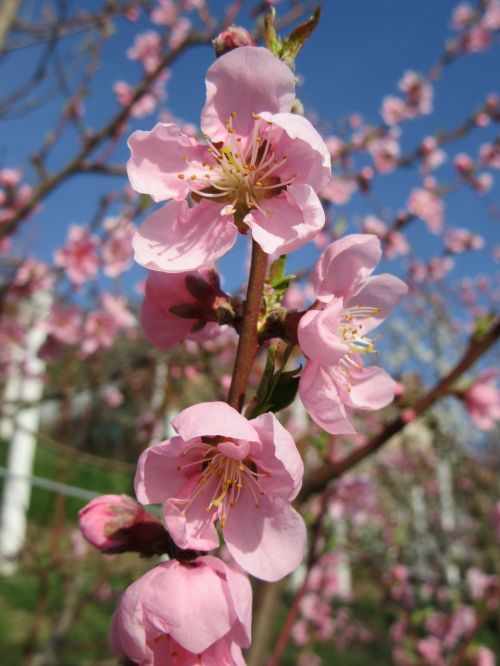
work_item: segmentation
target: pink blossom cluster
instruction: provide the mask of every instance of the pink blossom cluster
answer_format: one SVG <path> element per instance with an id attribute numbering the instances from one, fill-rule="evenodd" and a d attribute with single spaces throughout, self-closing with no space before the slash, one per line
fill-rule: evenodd
<path id="1" fill-rule="evenodd" d="M 334 609 L 333 602 L 352 602 L 352 595 L 345 587 L 345 582 L 342 571 L 345 567 L 345 555 L 337 552 L 332 552 L 323 554 L 318 561 L 308 572 L 306 593 L 300 599 L 299 616 L 293 627 L 292 636 L 296 644 L 303 646 L 310 644 L 312 641 L 333 642 L 337 649 L 344 650 L 352 643 L 369 642 L 373 639 L 371 632 L 360 622 L 354 618 L 350 609 L 346 606 Z"/>
<path id="2" fill-rule="evenodd" d="M 314 306 L 302 315 L 298 327 L 297 334 L 300 347 L 306 358 L 306 363 L 300 378 L 299 394 L 304 405 L 315 422 L 330 434 L 352 434 L 356 432 L 349 418 L 350 411 L 354 409 L 368 410 L 381 409 L 393 400 L 395 383 L 383 369 L 374 366 L 364 367 L 363 356 L 375 353 L 376 338 L 368 336 L 390 313 L 407 291 L 405 283 L 391 275 L 370 276 L 383 255 L 378 237 L 364 234 L 353 234 L 334 242 L 323 252 L 314 269 L 312 279 L 316 300 Z"/>
<path id="3" fill-rule="evenodd" d="M 11 220 L 30 198 L 32 193 L 32 187 L 26 183 L 22 183 L 23 173 L 20 168 L 5 168 L 0 170 L 0 225 Z M 0 249 L 7 249 L 7 243 L 3 242 Z"/>
<path id="4" fill-rule="evenodd" d="M 397 125 L 408 119 L 417 117 L 421 115 L 426 115 L 432 112 L 433 91 L 430 82 L 423 77 L 412 71 L 407 71 L 399 82 L 398 87 L 405 96 L 404 98 L 393 96 L 388 96 L 384 98 L 381 110 L 381 114 L 385 123 L 390 126 Z"/>
<path id="5" fill-rule="evenodd" d="M 407 204 L 408 211 L 425 222 L 430 232 L 437 234 L 441 232 L 444 221 L 444 204 L 439 192 L 436 181 L 431 176 L 424 179 L 423 188 L 414 188 L 410 194 Z"/>
<path id="6" fill-rule="evenodd" d="M 96 278 L 101 267 L 106 275 L 110 277 L 118 277 L 132 265 L 132 239 L 135 229 L 131 222 L 125 218 L 114 218 L 110 217 L 105 220 L 103 226 L 107 236 L 102 240 L 92 233 L 87 226 L 79 225 L 71 225 L 66 244 L 55 251 L 54 256 L 54 261 L 56 265 L 64 270 L 68 278 L 74 285 L 79 286 Z"/>
<path id="7" fill-rule="evenodd" d="M 137 262 L 149 269 L 141 315 L 145 336 L 156 346 L 168 350 L 185 340 L 188 351 L 196 342 L 208 348 L 225 337 L 223 322 L 239 330 L 242 303 L 222 292 L 213 262 L 232 248 L 239 234 L 250 236 L 266 255 L 289 253 L 318 238 L 326 219 L 318 194 L 332 187 L 330 150 L 308 120 L 291 111 L 295 100 L 295 77 L 289 68 L 263 47 L 241 46 L 221 55 L 206 73 L 206 101 L 200 120 L 206 144 L 171 122 L 159 123 L 150 131 L 135 131 L 129 139 L 128 173 L 133 189 L 165 204 L 147 217 L 132 239 Z M 114 617 L 110 638 L 115 653 L 145 666 L 155 663 L 192 664 L 197 656 L 201 663 L 242 664 L 241 648 L 250 645 L 251 596 L 245 572 L 266 581 L 277 581 L 293 571 L 302 561 L 306 540 L 305 522 L 292 505 L 301 488 L 304 465 L 293 438 L 271 411 L 262 410 L 252 419 L 225 402 L 213 400 L 185 408 L 171 421 L 175 435 L 144 450 L 139 459 L 135 479 L 136 496 L 141 505 L 159 504 L 172 559 L 153 568 L 125 591 Z M 280 320 L 273 322 L 282 338 L 298 346 L 306 361 L 299 382 L 299 394 L 308 412 L 320 427 L 332 434 L 355 434 L 351 418 L 353 409 L 376 411 L 393 400 L 396 384 L 381 368 L 363 365 L 363 357 L 378 353 L 371 332 L 387 317 L 407 291 L 405 283 L 390 274 L 372 275 L 382 256 L 381 242 L 375 235 L 355 233 L 327 245 L 314 268 L 310 306 L 304 313 L 280 308 Z M 338 572 L 343 559 L 330 553 L 311 570 L 309 594 L 304 597 L 301 609 L 325 640 L 333 637 L 344 648 L 349 641 L 370 639 L 367 629 L 355 623 L 347 608 L 331 616 L 330 600 L 351 598 Z M 130 227 L 117 231 L 120 221 L 110 219 L 105 226 L 111 240 L 101 242 L 77 229 L 58 259 L 76 285 L 97 274 L 99 246 L 108 274 L 118 273 L 128 260 L 126 249 Z M 80 520 L 89 540 L 102 550 L 114 547 L 113 540 L 150 521 L 142 509 L 117 501 L 109 511 L 110 498 L 102 498 L 82 511 Z M 88 315 L 83 325 L 82 355 L 89 355 L 109 346 L 119 330 L 130 330 L 133 317 L 119 297 L 104 295 L 100 309 Z M 374 513 L 377 505 L 363 479 L 347 479 L 330 511 L 332 518 L 342 513 L 359 526 L 368 520 L 359 503 L 347 500 L 361 495 Z M 378 171 L 389 172 L 400 154 L 395 131 L 366 142 Z M 157 33 L 142 34 L 128 54 L 151 72 L 158 62 L 160 43 Z M 157 23 L 171 26 L 175 6 L 162 1 L 151 14 Z M 195 383 L 200 370 L 189 362 L 183 369 L 172 364 L 169 380 L 181 373 Z M 408 98 L 424 109 L 425 88 L 419 94 L 408 79 L 404 85 Z M 393 252 L 406 250 L 400 236 L 379 228 Z M 208 553 L 220 547 L 222 537 L 232 564 L 225 564 Z M 145 436 L 151 435 L 156 419 L 154 413 L 143 414 Z M 374 170 L 370 167 L 356 185 L 367 187 Z M 362 133 L 362 118 L 351 118 L 351 125 Z M 275 289 L 268 282 L 263 291 L 272 300 Z M 264 331 L 268 323 L 266 310 L 258 324 Z M 196 609 L 196 623 L 187 620 Z"/>
<path id="8" fill-rule="evenodd" d="M 490 0 L 478 9 L 467 2 L 460 3 L 454 10 L 452 16 L 452 28 L 460 33 L 449 49 L 458 52 L 480 52 L 485 50 L 491 45 L 494 33 L 500 30 L 500 2 L 497 0 Z"/>
<path id="9" fill-rule="evenodd" d="M 493 182 L 493 178 L 491 174 L 486 172 L 481 173 L 477 173 L 476 165 L 470 156 L 465 153 L 458 153 L 454 159 L 454 166 L 461 178 L 480 195 L 487 192 L 491 189 Z M 482 160 L 487 162 L 495 164 L 495 156 L 489 157 L 492 147 L 486 150 L 483 149 Z"/>

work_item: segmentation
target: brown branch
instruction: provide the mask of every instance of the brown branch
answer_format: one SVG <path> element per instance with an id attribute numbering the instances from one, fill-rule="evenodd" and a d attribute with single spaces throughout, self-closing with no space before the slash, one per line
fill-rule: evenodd
<path id="1" fill-rule="evenodd" d="M 246 301 L 245 302 L 243 319 L 227 402 L 240 412 L 243 407 L 248 381 L 255 356 L 259 346 L 257 325 L 262 303 L 262 293 L 267 270 L 267 260 L 268 256 L 262 249 L 259 244 L 252 241 L 252 255 Z"/>
<path id="2" fill-rule="evenodd" d="M 88 137 L 82 149 L 58 172 L 48 177 L 35 188 L 31 197 L 16 213 L 12 218 L 4 223 L 0 229 L 0 239 L 15 231 L 21 221 L 33 212 L 39 202 L 62 182 L 79 171 L 85 163 L 89 155 L 104 141 L 115 136 L 128 119 L 134 105 L 150 88 L 162 72 L 173 63 L 176 58 L 189 46 L 200 45 L 211 41 L 214 35 L 196 34 L 191 35 L 176 49 L 163 56 L 155 69 L 146 76 L 136 88 L 129 104 L 121 109 L 100 131 Z"/>
<path id="3" fill-rule="evenodd" d="M 391 437 L 403 430 L 408 422 L 399 416 L 384 427 L 382 431 L 377 434 L 363 446 L 357 449 L 338 462 L 325 464 L 305 480 L 299 498 L 302 502 L 312 494 L 322 491 L 328 484 L 332 480 L 339 477 L 382 447 Z M 485 334 L 479 339 L 471 339 L 463 357 L 449 373 L 438 381 L 436 385 L 419 399 L 411 408 L 415 416 L 419 416 L 439 399 L 449 393 L 455 383 L 500 337 L 500 318 L 493 323 Z"/>

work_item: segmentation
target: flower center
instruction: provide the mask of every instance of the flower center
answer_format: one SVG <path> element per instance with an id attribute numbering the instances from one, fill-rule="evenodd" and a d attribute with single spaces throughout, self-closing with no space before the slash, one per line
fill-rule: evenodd
<path id="1" fill-rule="evenodd" d="M 228 204 L 224 210 L 224 214 L 231 214 L 240 211 L 245 214 L 255 208 L 266 216 L 272 215 L 273 211 L 265 208 L 265 200 L 278 195 L 295 179 L 296 174 L 282 180 L 278 173 L 286 164 L 289 157 L 285 154 L 277 154 L 269 133 L 272 123 L 263 119 L 258 114 L 252 114 L 254 125 L 252 133 L 248 141 L 243 141 L 242 137 L 237 135 L 232 126 L 236 113 L 233 112 L 226 122 L 227 137 L 224 143 L 213 143 L 207 135 L 205 138 L 209 146 L 208 151 L 213 158 L 213 163 L 202 163 L 201 173 L 190 175 L 192 198 L 207 198 Z M 187 177 L 183 172 L 177 175 L 183 180 Z"/>
<path id="2" fill-rule="evenodd" d="M 347 392 L 351 391 L 353 379 L 353 371 L 363 369 L 356 359 L 355 354 L 378 354 L 379 352 L 375 350 L 376 341 L 382 337 L 378 334 L 372 338 L 362 334 L 363 325 L 358 320 L 367 319 L 381 312 L 382 308 L 359 305 L 342 310 L 340 320 L 337 326 L 336 333 L 349 348 L 349 352 L 344 355 L 340 360 L 338 365 L 332 369 L 332 373 Z"/>
<path id="3" fill-rule="evenodd" d="M 363 354 L 372 353 L 379 354 L 375 349 L 376 340 L 382 338 L 379 333 L 373 338 L 360 334 L 363 326 L 358 320 L 367 319 L 381 312 L 382 308 L 358 305 L 343 310 L 340 317 L 340 321 L 337 327 L 337 334 L 349 347 L 352 352 Z"/>
<path id="4" fill-rule="evenodd" d="M 266 471 L 258 471 L 254 462 L 248 459 L 240 460 L 229 457 L 218 450 L 216 445 L 201 442 L 189 446 L 183 453 L 181 457 L 185 457 L 195 449 L 200 449 L 200 455 L 186 465 L 177 465 L 177 471 L 183 471 L 190 468 L 201 466 L 202 470 L 193 489 L 191 497 L 185 500 L 186 505 L 183 509 L 184 515 L 194 500 L 201 494 L 208 494 L 206 512 L 217 511 L 222 529 L 225 526 L 230 509 L 236 505 L 244 489 L 248 489 L 252 496 L 257 509 L 262 508 L 258 498 L 265 495 L 259 480 L 262 476 L 268 478 L 272 475 Z"/>

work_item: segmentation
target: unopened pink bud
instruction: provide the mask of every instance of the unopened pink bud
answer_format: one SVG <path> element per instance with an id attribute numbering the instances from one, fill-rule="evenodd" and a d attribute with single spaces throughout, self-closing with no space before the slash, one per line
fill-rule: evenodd
<path id="1" fill-rule="evenodd" d="M 213 41 L 216 56 L 219 57 L 232 50 L 244 46 L 257 46 L 252 36 L 245 28 L 237 26 L 232 26 L 220 33 Z"/>
<path id="2" fill-rule="evenodd" d="M 96 548 L 105 553 L 116 553 L 130 551 L 139 552 L 145 555 L 151 555 L 157 551 L 155 545 L 167 536 L 164 528 L 158 520 L 148 513 L 132 498 L 125 495 L 104 495 L 96 498 L 80 510 L 78 517 L 80 530 L 86 539 Z"/>

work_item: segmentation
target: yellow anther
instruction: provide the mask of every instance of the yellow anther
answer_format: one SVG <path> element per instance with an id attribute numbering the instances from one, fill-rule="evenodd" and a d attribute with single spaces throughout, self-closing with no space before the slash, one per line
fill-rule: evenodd
<path id="1" fill-rule="evenodd" d="M 197 176 L 195 175 L 191 175 L 190 178 L 192 180 L 196 180 L 197 178 Z"/>
<path id="2" fill-rule="evenodd" d="M 179 173 L 178 176 L 179 179 L 184 179 L 185 177 L 186 176 L 182 173 Z"/>

